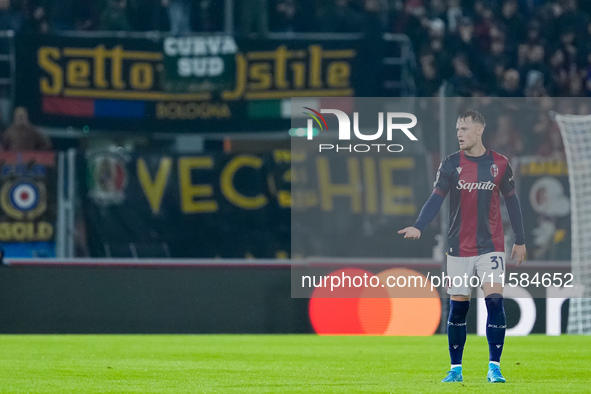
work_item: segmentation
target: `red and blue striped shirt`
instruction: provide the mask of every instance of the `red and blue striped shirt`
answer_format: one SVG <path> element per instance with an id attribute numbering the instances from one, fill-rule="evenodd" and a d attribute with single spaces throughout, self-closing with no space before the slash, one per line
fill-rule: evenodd
<path id="1" fill-rule="evenodd" d="M 515 194 L 515 186 L 512 169 L 506 157 L 488 148 L 484 155 L 477 157 L 467 156 L 464 151 L 457 152 L 445 158 L 440 165 L 434 186 L 434 193 L 445 197 L 449 192 L 450 196 L 450 212 L 448 238 L 448 255 L 463 257 L 480 255 L 491 252 L 504 252 L 504 235 L 500 204 L 500 192 L 506 199 Z"/>

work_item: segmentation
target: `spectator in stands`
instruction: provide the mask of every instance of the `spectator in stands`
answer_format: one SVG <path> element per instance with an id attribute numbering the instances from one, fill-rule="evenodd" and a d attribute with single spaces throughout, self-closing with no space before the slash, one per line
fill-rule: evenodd
<path id="1" fill-rule="evenodd" d="M 426 12 L 421 0 L 406 1 L 403 6 L 400 4 L 401 9 L 394 8 L 392 19 L 392 32 L 395 33 L 404 34 L 408 35 L 415 49 L 421 49 L 425 44 L 426 36 L 422 24 L 422 20 L 426 19 L 425 12 Z"/>
<path id="2" fill-rule="evenodd" d="M 491 31 L 495 28 L 497 23 L 493 9 L 490 3 L 482 1 L 477 1 L 475 5 L 476 21 L 474 28 L 474 36 L 479 52 L 485 53 L 490 49 L 491 35 Z"/>
<path id="3" fill-rule="evenodd" d="M 442 20 L 437 18 L 427 22 L 426 28 L 429 39 L 429 44 L 428 48 L 423 48 L 424 53 L 431 53 L 434 58 L 434 65 L 442 77 L 448 78 L 453 74 L 452 63 L 452 57 L 454 54 L 447 50 L 444 44 L 445 29 L 445 25 Z"/>
<path id="4" fill-rule="evenodd" d="M 423 77 L 418 84 L 418 97 L 431 97 L 437 94 L 438 90 L 442 83 L 441 79 L 436 68 L 433 63 L 432 57 L 427 56 L 422 58 L 420 64 Z"/>
<path id="5" fill-rule="evenodd" d="M 501 14 L 500 21 L 504 27 L 507 35 L 511 41 L 518 42 L 522 40 L 525 34 L 524 27 L 524 21 L 523 17 L 519 14 L 519 10 L 517 0 L 505 0 L 502 6 L 502 10 Z"/>
<path id="6" fill-rule="evenodd" d="M 449 82 L 453 89 L 455 95 L 465 97 L 470 96 L 473 86 L 473 75 L 468 63 L 467 57 L 461 54 L 454 57 L 452 62 L 454 71 L 454 75 L 450 78 Z"/>
<path id="7" fill-rule="evenodd" d="M 52 147 L 51 141 L 29 121 L 28 112 L 24 107 L 17 107 L 14 112 L 14 117 L 13 122 L 2 136 L 2 146 L 5 150 L 18 151 L 47 150 L 51 149 Z"/>
<path id="8" fill-rule="evenodd" d="M 176 35 L 186 35 L 192 33 L 191 22 L 191 18 L 193 5 L 191 0 L 162 0 L 161 5 L 167 9 L 167 11 L 170 27 L 171 34 Z"/>
<path id="9" fill-rule="evenodd" d="M 570 77 L 569 74 L 569 70 L 566 64 L 564 53 L 561 49 L 556 49 L 551 56 L 549 61 L 550 65 L 550 71 L 552 83 L 552 95 L 556 97 L 562 97 L 566 96 L 569 88 Z"/>
<path id="10" fill-rule="evenodd" d="M 545 51 L 544 46 L 538 45 L 533 47 L 529 54 L 525 65 L 521 67 L 520 74 L 521 80 L 524 81 L 526 96 L 534 97 L 538 97 L 545 94 L 546 88 L 550 83 L 549 79 L 550 75 L 550 70 L 544 61 Z"/>
<path id="11" fill-rule="evenodd" d="M 575 42 L 576 37 L 574 29 L 571 27 L 564 27 L 560 35 L 559 45 L 566 57 L 567 64 L 572 65 L 576 65 L 577 62 L 578 50 L 577 46 Z"/>
<path id="12" fill-rule="evenodd" d="M 520 86 L 520 77 L 518 71 L 514 69 L 507 69 L 504 74 L 501 87 L 495 91 L 495 95 L 499 97 L 522 97 L 524 96 Z"/>
<path id="13" fill-rule="evenodd" d="M 128 31 L 132 29 L 128 18 L 128 5 L 127 0 L 109 0 L 108 4 L 101 14 L 100 18 L 99 29 L 109 31 Z"/>
<path id="14" fill-rule="evenodd" d="M 471 64 L 476 62 L 477 51 L 474 39 L 474 26 L 472 20 L 467 17 L 463 17 L 459 22 L 457 32 L 453 34 L 448 38 L 446 47 L 448 47 L 450 52 L 454 55 L 462 53 L 468 55 Z"/>
<path id="15" fill-rule="evenodd" d="M 486 54 L 479 59 L 480 68 L 479 73 L 479 78 L 486 86 L 486 91 L 491 92 L 501 83 L 504 73 L 511 63 L 511 61 L 505 49 L 506 47 L 504 38 L 497 38 L 491 42 L 491 46 L 490 53 Z"/>
<path id="16" fill-rule="evenodd" d="M 526 37 L 525 41 L 519 45 L 518 50 L 517 66 L 522 66 L 526 63 L 531 51 L 533 50 L 533 48 L 539 45 L 544 46 L 546 42 L 541 38 L 540 31 L 541 27 L 539 21 L 532 21 L 528 26 Z"/>

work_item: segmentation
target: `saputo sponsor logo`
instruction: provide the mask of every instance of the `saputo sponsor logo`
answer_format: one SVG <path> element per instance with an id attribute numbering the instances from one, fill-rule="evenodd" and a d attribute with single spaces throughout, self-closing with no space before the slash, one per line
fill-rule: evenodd
<path id="1" fill-rule="evenodd" d="M 416 116 L 410 113 L 402 112 L 378 112 L 378 128 L 376 132 L 372 134 L 365 134 L 360 131 L 359 124 L 359 112 L 353 112 L 353 123 L 345 112 L 335 109 L 321 109 L 318 111 L 308 107 L 303 108 L 309 111 L 303 113 L 311 117 L 307 122 L 307 131 L 306 135 L 308 140 L 313 140 L 314 134 L 314 122 L 319 126 L 321 131 L 328 131 L 328 126 L 325 117 L 321 114 L 331 114 L 337 117 L 338 125 L 338 137 L 339 141 L 353 141 L 357 140 L 366 141 L 375 141 L 381 139 L 385 129 L 387 142 L 392 141 L 394 136 L 399 135 L 401 131 L 410 141 L 418 141 L 417 137 L 409 130 L 418 124 Z M 320 143 L 318 146 L 319 152 L 327 151 L 356 153 L 375 152 L 383 152 L 398 153 L 403 151 L 403 145 L 396 143 L 384 143 L 336 144 Z M 400 123 L 399 122 L 405 119 L 410 121 Z"/>
<path id="2" fill-rule="evenodd" d="M 494 190 L 495 185 L 494 183 L 490 181 L 484 182 L 467 182 L 464 180 L 459 180 L 458 185 L 455 187 L 459 190 L 467 190 L 470 192 L 473 190 L 490 190 L 490 191 Z"/>

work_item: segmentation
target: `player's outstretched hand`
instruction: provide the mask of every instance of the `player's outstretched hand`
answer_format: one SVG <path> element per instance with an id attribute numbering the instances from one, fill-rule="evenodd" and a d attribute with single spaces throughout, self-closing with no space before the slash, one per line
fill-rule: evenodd
<path id="1" fill-rule="evenodd" d="M 512 251 L 511 259 L 517 260 L 516 261 L 516 265 L 518 266 L 525 260 L 526 256 L 526 249 L 525 245 L 514 245 Z"/>
<path id="2" fill-rule="evenodd" d="M 407 227 L 403 229 L 398 231 L 398 234 L 404 234 L 404 238 L 407 238 L 415 240 L 419 239 L 421 235 L 421 231 L 416 228 L 411 226 L 412 227 Z"/>

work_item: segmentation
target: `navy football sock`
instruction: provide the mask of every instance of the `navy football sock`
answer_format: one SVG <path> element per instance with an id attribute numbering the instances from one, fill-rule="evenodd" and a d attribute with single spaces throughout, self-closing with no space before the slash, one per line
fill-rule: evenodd
<path id="1" fill-rule="evenodd" d="M 452 365 L 457 365 L 462 363 L 462 359 L 463 351 L 466 340 L 467 329 L 466 324 L 466 318 L 470 303 L 470 301 L 458 301 L 450 300 L 450 310 L 447 329 L 448 329 L 448 340 L 450 357 Z"/>
<path id="2" fill-rule="evenodd" d="M 502 352 L 504 343 L 506 328 L 506 317 L 504 307 L 504 299 L 502 295 L 494 292 L 487 297 L 485 299 L 488 314 L 486 330 L 486 334 L 489 345 L 489 361 L 500 362 Z"/>

